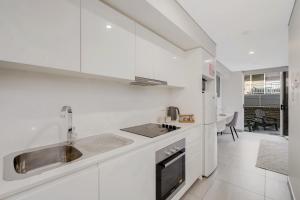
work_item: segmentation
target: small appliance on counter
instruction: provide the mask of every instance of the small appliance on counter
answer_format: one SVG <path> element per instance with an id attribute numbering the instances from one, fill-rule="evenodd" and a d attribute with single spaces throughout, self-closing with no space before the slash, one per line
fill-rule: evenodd
<path id="1" fill-rule="evenodd" d="M 180 127 L 173 125 L 166 124 L 162 124 L 148 123 L 150 124 L 145 124 L 137 126 L 122 129 L 120 130 L 124 131 L 140 135 L 147 137 L 152 138 L 168 133 L 174 131 L 178 129 L 180 129 Z"/>
<path id="2" fill-rule="evenodd" d="M 167 108 L 167 115 L 169 118 L 170 116 L 172 121 L 176 121 L 178 117 L 180 114 L 179 108 L 177 107 L 171 106 Z"/>
<path id="3" fill-rule="evenodd" d="M 179 123 L 194 123 L 195 122 L 194 115 L 193 114 L 189 114 L 187 115 L 179 115 Z"/>

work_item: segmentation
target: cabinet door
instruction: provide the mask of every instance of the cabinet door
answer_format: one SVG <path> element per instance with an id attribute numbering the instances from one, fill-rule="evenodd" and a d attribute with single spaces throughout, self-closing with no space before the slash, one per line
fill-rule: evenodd
<path id="1" fill-rule="evenodd" d="M 188 132 L 190 132 L 187 137 L 186 150 L 186 176 L 187 184 L 189 185 L 193 184 L 196 180 L 197 178 L 201 177 L 202 173 L 202 132 L 200 127 L 198 128 L 193 128 L 193 129 Z"/>
<path id="2" fill-rule="evenodd" d="M 158 49 L 154 42 L 155 42 L 157 38 L 156 37 L 152 32 L 138 24 L 136 24 L 136 60 L 135 75 L 138 76 L 146 78 L 154 79 L 154 70 L 155 66 L 158 61 L 159 57 L 159 54 Z"/>
<path id="3" fill-rule="evenodd" d="M 155 200 L 155 155 L 153 148 L 144 148 L 128 154 L 127 154 L 113 160 L 101 163 L 99 168 L 100 170 L 100 200 L 118 200 L 122 199 L 135 200 Z"/>
<path id="4" fill-rule="evenodd" d="M 42 1 L 38 0 L 0 0 L 0 60 L 4 61 L 20 63 L 38 66 L 48 67 L 76 71 L 80 71 L 80 0 L 46 0 Z"/>
<path id="5" fill-rule="evenodd" d="M 184 87 L 185 83 L 184 77 L 185 78 L 184 64 L 184 60 L 183 53 L 173 52 L 175 51 L 171 49 L 176 47 L 169 47 L 170 51 L 168 51 L 164 49 L 160 49 L 160 62 L 155 67 L 155 78 L 160 80 L 164 80 L 167 81 L 169 86 L 182 87 Z"/>
<path id="6" fill-rule="evenodd" d="M 82 0 L 82 33 L 81 37 L 82 47 L 82 72 L 112 77 L 128 79 L 134 80 L 135 58 L 135 23 L 126 17 L 104 4 L 98 0 Z"/>
<path id="7" fill-rule="evenodd" d="M 98 200 L 98 167 L 94 166 L 87 169 L 81 171 L 77 173 L 64 177 L 52 182 L 38 187 L 10 198 L 5 200 L 69 200 L 67 199 L 74 200 Z"/>
<path id="8" fill-rule="evenodd" d="M 154 33 L 147 29 L 137 24 L 136 27 L 136 75 L 142 77 L 156 79 L 164 81 L 167 81 L 169 85 L 174 86 L 179 86 L 183 85 L 183 76 L 184 78 L 183 69 L 184 61 L 183 57 L 184 53 L 179 49 L 170 43 Z"/>
<path id="9" fill-rule="evenodd" d="M 217 156 L 218 158 L 217 151 L 217 136 L 216 125 L 214 122 L 213 124 L 207 125 L 205 125 L 204 130 L 205 137 L 204 158 L 204 175 L 207 176 L 208 176 L 216 169 L 217 165 Z"/>

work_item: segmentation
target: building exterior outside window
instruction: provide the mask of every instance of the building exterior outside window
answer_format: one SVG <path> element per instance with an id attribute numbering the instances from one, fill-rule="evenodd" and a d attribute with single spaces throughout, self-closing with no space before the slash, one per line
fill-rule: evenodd
<path id="1" fill-rule="evenodd" d="M 245 95 L 249 95 L 268 94 L 280 94 L 280 73 L 267 73 L 263 74 L 257 74 L 245 75 L 244 80 L 244 88 L 245 86 L 244 93 Z"/>
<path id="2" fill-rule="evenodd" d="M 280 99 L 281 81 L 280 72 L 273 72 L 269 73 L 255 74 L 244 75 L 244 115 L 245 125 L 246 125 L 252 122 L 256 115 L 256 110 L 260 110 L 264 112 L 267 116 L 272 118 L 277 119 L 277 126 L 280 127 Z"/>

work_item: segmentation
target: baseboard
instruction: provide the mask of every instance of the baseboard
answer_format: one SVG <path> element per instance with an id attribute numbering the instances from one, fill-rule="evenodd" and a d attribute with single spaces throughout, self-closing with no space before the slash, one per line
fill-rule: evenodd
<path id="1" fill-rule="evenodd" d="M 296 200 L 293 190 L 292 186 L 290 182 L 290 178 L 288 176 L 288 186 L 291 196 L 292 200 Z"/>

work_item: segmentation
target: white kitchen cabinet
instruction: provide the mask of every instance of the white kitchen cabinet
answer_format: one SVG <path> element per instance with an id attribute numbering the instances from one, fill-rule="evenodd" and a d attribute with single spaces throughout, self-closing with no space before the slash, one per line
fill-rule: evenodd
<path id="1" fill-rule="evenodd" d="M 81 71 L 85 73 L 94 74 L 103 76 L 134 80 L 135 62 L 135 23 L 131 20 L 98 0 L 82 0 L 82 13 L 81 22 L 82 26 L 81 37 L 81 54 L 82 64 Z"/>
<path id="2" fill-rule="evenodd" d="M 176 86 L 180 86 L 184 85 L 184 53 L 179 49 L 170 43 L 154 33 L 140 25 L 136 24 L 136 76 L 167 81 L 169 85 Z"/>
<path id="3" fill-rule="evenodd" d="M 184 87 L 185 83 L 184 58 L 181 54 L 176 53 L 172 53 L 168 51 L 162 50 L 160 54 L 161 60 L 164 62 L 159 62 L 155 67 L 155 78 L 160 80 L 164 80 L 168 82 L 168 85 L 178 87 Z"/>
<path id="4" fill-rule="evenodd" d="M 74 200 L 98 200 L 99 193 L 98 182 L 98 168 L 96 165 L 89 168 L 83 170 L 74 174 L 64 177 L 54 181 L 35 188 L 12 197 L 5 200 L 69 200 L 67 199 Z"/>
<path id="5" fill-rule="evenodd" d="M 154 72 L 155 64 L 160 61 L 159 60 L 159 54 L 158 49 L 154 42 L 157 41 L 158 37 L 154 35 L 155 34 L 151 32 L 147 29 L 138 24 L 136 24 L 136 60 L 135 75 L 141 77 L 147 78 L 154 79 Z"/>
<path id="6" fill-rule="evenodd" d="M 80 0 L 46 0 L 42 1 L 38 0 L 0 0 L 0 60 L 3 61 L 19 63 L 37 66 L 54 68 L 75 71 L 80 71 Z"/>
<path id="7" fill-rule="evenodd" d="M 211 123 L 213 124 L 205 125 L 204 128 L 204 135 L 205 139 L 203 141 L 204 148 L 203 159 L 203 175 L 205 176 L 209 176 L 217 167 L 218 162 L 217 159 L 218 155 L 217 154 L 218 151 L 217 146 L 218 148 L 217 141 L 217 136 L 216 123 Z"/>
<path id="8" fill-rule="evenodd" d="M 156 176 L 155 169 L 155 153 L 153 147 L 145 147 L 147 148 L 140 149 L 109 161 L 104 162 L 99 164 L 100 176 L 100 200 L 118 200 L 122 199 L 135 200 L 155 200 L 155 180 Z"/>
<path id="9" fill-rule="evenodd" d="M 200 127 L 198 127 L 190 130 L 186 138 L 186 179 L 187 185 L 190 185 L 194 183 L 197 179 L 197 178 L 201 177 L 202 173 L 202 132 Z"/>

